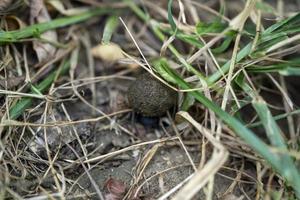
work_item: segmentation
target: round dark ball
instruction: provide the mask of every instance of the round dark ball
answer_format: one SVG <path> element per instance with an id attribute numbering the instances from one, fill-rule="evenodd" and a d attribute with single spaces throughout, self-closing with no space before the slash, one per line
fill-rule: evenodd
<path id="1" fill-rule="evenodd" d="M 128 90 L 128 102 L 130 107 L 136 112 L 144 116 L 148 117 L 161 116 L 165 114 L 167 110 L 171 108 L 176 105 L 177 99 L 177 92 L 168 87 L 153 77 L 150 73 L 146 73 L 139 76 L 131 85 Z"/>

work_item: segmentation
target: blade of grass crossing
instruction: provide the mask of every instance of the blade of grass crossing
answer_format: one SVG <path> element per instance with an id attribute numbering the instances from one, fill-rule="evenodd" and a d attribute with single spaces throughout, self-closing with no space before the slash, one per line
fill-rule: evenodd
<path id="1" fill-rule="evenodd" d="M 162 41 L 163 41 L 167 38 L 166 37 L 160 29 L 159 27 L 159 23 L 158 22 L 154 20 L 150 20 L 150 18 L 135 4 L 130 0 L 123 0 L 132 10 L 132 11 L 136 13 L 136 15 L 146 22 L 149 22 L 151 28 L 155 35 Z M 170 44 L 169 46 L 168 44 L 168 48 L 183 66 L 190 72 L 194 74 L 201 80 L 206 82 L 205 76 L 199 71 L 190 64 L 183 58 L 185 57 L 181 55 L 174 46 Z"/>
<path id="2" fill-rule="evenodd" d="M 273 117 L 275 121 L 276 120 L 280 120 L 289 117 L 287 116 L 298 115 L 300 114 L 300 109 L 297 110 L 295 110 L 291 112 L 278 115 L 277 115 Z M 259 126 L 263 125 L 262 124 L 262 122 L 260 121 L 256 122 L 255 122 L 248 125 L 247 127 L 252 128 Z"/>
<path id="3" fill-rule="evenodd" d="M 252 89 L 240 76 L 236 82 L 244 91 L 245 93 L 249 94 L 252 99 L 252 104 L 258 115 L 270 141 L 272 145 L 280 151 L 286 152 L 288 151 L 287 146 L 285 142 L 283 137 L 282 137 L 280 129 L 276 123 L 265 101 L 258 95 Z M 299 172 L 295 166 L 291 157 L 287 154 L 281 153 L 283 154 L 278 155 L 281 159 L 282 176 L 286 178 L 287 180 L 292 179 L 293 176 L 298 178 L 300 182 L 300 177 Z M 298 190 L 300 189 L 299 187 Z"/>
<path id="4" fill-rule="evenodd" d="M 114 16 L 110 16 L 107 21 L 103 32 L 102 43 L 104 44 L 108 44 L 110 42 L 112 35 L 115 31 L 118 26 L 119 22 L 118 17 L 113 15 Z"/>
<path id="5" fill-rule="evenodd" d="M 43 23 L 37 24 L 32 25 L 19 30 L 11 31 L 0 31 L 0 43 L 7 42 L 17 42 L 22 39 L 30 37 L 39 37 L 40 34 L 50 30 L 66 26 L 84 21 L 92 17 L 99 15 L 107 14 L 116 12 L 112 9 L 108 8 L 97 8 L 79 15 L 74 16 L 55 19 L 51 21 Z"/>
<path id="6" fill-rule="evenodd" d="M 209 85 L 213 85 L 217 80 L 223 76 L 224 73 L 225 75 L 228 71 L 230 67 L 231 60 L 229 60 L 221 67 L 221 71 L 216 71 L 215 73 L 208 77 L 207 81 Z M 252 45 L 251 41 L 248 45 L 247 45 L 237 54 L 236 61 L 237 62 L 241 61 L 243 59 L 249 55 L 251 51 Z"/>
<path id="7" fill-rule="evenodd" d="M 59 75 L 65 74 L 68 70 L 70 66 L 70 62 L 68 61 L 67 61 L 63 63 L 62 67 L 57 70 L 53 72 L 40 83 L 36 86 L 34 87 L 41 93 L 43 93 L 50 87 L 58 73 L 59 73 Z M 10 115 L 10 119 L 15 119 L 19 117 L 25 110 L 26 109 L 30 107 L 32 103 L 32 98 L 28 97 L 23 97 L 10 109 L 9 114 Z"/>
<path id="8" fill-rule="evenodd" d="M 170 24 L 173 31 L 176 31 L 177 27 L 175 22 L 173 18 L 172 11 L 172 6 L 173 0 L 169 0 L 168 3 L 168 20 Z"/>
<path id="9" fill-rule="evenodd" d="M 288 165 L 282 163 L 284 162 L 278 154 L 273 153 L 270 147 L 266 144 L 259 138 L 249 129 L 243 124 L 239 121 L 223 110 L 216 104 L 208 99 L 201 93 L 197 91 L 192 91 L 188 93 L 191 94 L 197 100 L 205 106 L 217 114 L 222 121 L 226 123 L 229 127 L 233 129 L 237 135 L 241 137 L 250 146 L 257 152 L 275 168 L 287 181 L 294 189 L 297 195 L 300 199 L 300 176 L 295 166 L 292 162 L 288 161 Z M 176 80 L 177 84 L 180 88 L 185 90 L 192 89 L 191 85 L 187 83 L 175 72 L 169 67 L 165 69 L 169 74 L 171 76 Z M 165 63 L 168 62 L 164 59 L 162 59 L 163 64 L 164 63 L 163 67 L 166 67 Z"/>
<path id="10" fill-rule="evenodd" d="M 281 32 L 296 26 L 300 24 L 300 13 L 297 14 L 281 21 L 271 26 L 264 31 L 262 35 L 266 35 L 271 34 L 275 32 Z"/>

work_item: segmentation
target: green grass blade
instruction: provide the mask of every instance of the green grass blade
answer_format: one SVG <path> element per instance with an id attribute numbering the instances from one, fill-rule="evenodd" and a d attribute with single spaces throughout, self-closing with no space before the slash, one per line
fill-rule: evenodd
<path id="1" fill-rule="evenodd" d="M 39 37 L 39 35 L 49 30 L 50 30 L 62 27 L 81 22 L 95 16 L 100 15 L 111 13 L 115 12 L 114 11 L 113 9 L 105 8 L 98 8 L 75 16 L 67 17 L 56 19 L 53 20 L 48 22 L 37 24 L 32 25 L 19 30 L 11 31 L 1 31 L 0 34 L 0 43 L 9 42 L 17 42 L 22 39 L 32 37 Z"/>
<path id="2" fill-rule="evenodd" d="M 202 48 L 204 46 L 203 42 L 199 41 L 198 37 L 195 35 L 190 35 L 180 32 L 182 31 L 177 31 L 176 35 L 175 35 L 177 39 L 178 39 L 189 44 L 197 47 L 198 48 Z M 175 33 L 170 33 L 173 34 Z"/>
<path id="3" fill-rule="evenodd" d="M 287 116 L 298 115 L 300 114 L 300 109 L 287 113 L 281 114 L 280 114 L 276 116 L 273 117 L 275 121 L 283 119 L 289 117 Z M 247 127 L 252 128 L 257 127 L 262 125 L 262 123 L 263 122 L 259 121 L 248 125 Z"/>
<path id="4" fill-rule="evenodd" d="M 248 43 L 237 55 L 236 63 L 237 62 L 239 62 L 248 56 L 252 55 L 256 57 L 265 55 L 265 50 L 281 41 L 288 38 L 288 34 L 300 32 L 299 25 L 300 27 L 300 13 L 289 18 L 275 24 L 270 27 L 263 32 L 258 42 L 257 47 L 257 51 L 255 52 L 251 52 L 252 42 Z M 227 73 L 230 67 L 231 60 L 230 60 L 221 67 L 221 71 L 218 71 L 208 77 L 207 83 L 210 85 L 214 84 L 216 81 L 222 77 L 222 75 Z M 292 27 L 295 26 L 295 28 Z M 294 30 L 289 30 L 292 29 Z M 260 47 L 258 46 L 261 45 Z"/>
<path id="5" fill-rule="evenodd" d="M 231 60 L 230 60 L 224 64 L 221 68 L 221 72 L 220 70 L 217 71 L 213 74 L 208 77 L 207 81 L 209 85 L 211 85 L 215 83 L 216 81 L 222 77 L 222 75 L 227 73 L 230 67 Z M 251 42 L 243 48 L 237 55 L 236 62 L 240 62 L 241 60 L 245 58 L 250 54 L 252 46 L 252 44 Z"/>
<path id="6" fill-rule="evenodd" d="M 284 160 L 277 154 L 273 153 L 269 147 L 249 129 L 243 124 L 238 120 L 223 110 L 216 104 L 207 98 L 201 93 L 196 91 L 189 92 L 195 99 L 201 103 L 206 107 L 216 113 L 222 121 L 226 123 L 229 127 L 233 129 L 237 135 L 243 139 L 250 146 L 257 152 L 275 168 L 287 181 L 294 189 L 298 197 L 300 198 L 300 177 L 299 173 L 291 161 L 288 162 L 289 165 L 283 164 Z M 169 67 L 165 71 L 176 80 L 178 86 L 182 89 L 192 89 L 191 85 L 187 83 L 175 72 Z M 162 59 L 164 63 L 167 62 L 165 59 Z M 162 67 L 166 67 L 165 63 Z"/>
<path id="7" fill-rule="evenodd" d="M 214 20 L 213 22 L 209 23 L 199 22 L 196 26 L 196 33 L 199 35 L 203 35 L 211 33 L 219 33 L 225 30 L 228 26 L 228 24 L 223 23 L 219 20 Z"/>
<path id="8" fill-rule="evenodd" d="M 194 46 L 200 49 L 201 48 L 204 46 L 203 42 L 199 40 L 199 38 L 198 36 L 194 34 L 189 34 L 181 32 L 183 31 L 177 30 L 176 35 L 175 32 L 169 29 L 162 29 L 163 32 L 169 35 L 175 35 L 176 38 L 184 42 Z M 222 53 L 229 47 L 235 36 L 235 33 L 231 32 L 229 33 L 228 33 L 221 45 L 217 47 L 211 49 L 213 53 L 219 54 Z"/>
<path id="9" fill-rule="evenodd" d="M 102 40 L 103 45 L 104 44 L 108 44 L 110 41 L 112 36 L 119 24 L 119 20 L 118 20 L 117 16 L 113 16 L 115 15 L 109 17 L 104 28 Z"/>
<path id="10" fill-rule="evenodd" d="M 204 81 L 206 82 L 205 76 L 199 71 L 185 60 L 184 58 L 177 50 L 172 44 L 168 45 L 168 48 L 183 66 L 190 72 L 196 75 L 199 79 Z M 130 0 L 123 0 L 132 10 L 132 11 L 136 13 L 136 15 L 146 22 L 149 22 L 149 17 L 135 4 Z M 159 23 L 153 20 L 151 20 L 150 23 L 149 23 L 152 30 L 156 36 L 157 37 L 161 40 L 163 41 L 167 38 L 166 37 L 160 29 L 159 27 Z"/>
<path id="11" fill-rule="evenodd" d="M 300 13 L 297 14 L 279 22 L 271 26 L 264 31 L 262 35 L 267 35 L 276 32 L 282 32 L 286 30 L 291 28 L 292 27 L 299 27 L 300 23 Z"/>
<path id="12" fill-rule="evenodd" d="M 288 150 L 287 146 L 284 139 L 281 134 L 281 130 L 280 129 L 276 123 L 265 101 L 252 90 L 252 88 L 240 77 L 235 82 L 243 89 L 245 93 L 252 97 L 252 105 L 256 111 L 267 134 L 267 136 L 273 147 L 274 147 L 284 152 L 287 152 Z M 299 184 L 300 184 L 300 177 L 299 172 L 295 166 L 291 157 L 287 154 L 282 153 L 284 154 L 276 155 L 282 160 L 281 165 L 281 172 L 284 177 L 288 180 L 292 179 L 292 177 L 296 177 L 298 178 L 294 180 Z M 299 187 L 298 190 L 300 189 Z"/>
<path id="13" fill-rule="evenodd" d="M 285 150 L 287 149 L 286 145 L 282 136 L 281 137 L 281 132 L 273 117 L 264 100 L 260 99 L 259 99 L 252 101 L 252 104 L 256 111 L 261 121 L 265 128 L 265 130 L 272 145 L 276 147 L 281 148 Z"/>
<path id="14" fill-rule="evenodd" d="M 168 3 L 168 20 L 170 24 L 173 31 L 176 31 L 177 27 L 175 22 L 173 18 L 172 11 L 172 6 L 173 0 L 169 0 Z"/>
<path id="15" fill-rule="evenodd" d="M 252 88 L 243 80 L 242 76 L 239 76 L 235 81 L 240 88 L 242 88 L 245 93 L 249 95 L 252 99 L 252 104 L 261 121 L 265 128 L 265 130 L 270 141 L 273 146 L 286 150 L 288 148 L 287 147 L 282 136 L 281 137 L 281 132 L 274 119 L 264 100 L 254 92 Z"/>
<path id="16" fill-rule="evenodd" d="M 276 12 L 274 8 L 270 5 L 265 2 L 258 2 L 260 1 L 256 2 L 256 8 L 264 12 L 264 13 L 268 13 L 275 14 Z"/>
<path id="17" fill-rule="evenodd" d="M 220 46 L 212 49 L 212 52 L 216 54 L 220 54 L 224 52 L 226 51 L 224 50 L 227 50 L 234 38 L 234 36 L 227 36 Z"/>
<path id="18" fill-rule="evenodd" d="M 247 67 L 247 71 L 249 72 L 256 73 L 265 73 L 276 72 L 286 76 L 292 75 L 296 76 L 295 75 L 299 76 L 300 74 L 300 59 L 296 58 L 298 59 L 284 60 L 281 63 L 264 66 L 258 65 L 253 65 L 249 67 Z"/>

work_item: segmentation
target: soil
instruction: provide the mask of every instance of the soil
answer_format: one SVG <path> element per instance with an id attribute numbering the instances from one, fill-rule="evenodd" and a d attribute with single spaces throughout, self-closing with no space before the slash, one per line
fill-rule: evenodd
<path id="1" fill-rule="evenodd" d="M 105 155 L 141 142 L 152 141 L 156 139 L 169 137 L 163 130 L 167 128 L 169 136 L 175 134 L 169 126 L 165 127 L 159 126 L 153 128 L 139 123 L 133 118 L 133 113 L 128 113 L 113 119 L 115 124 L 110 124 L 110 121 L 104 120 L 93 123 L 84 123 L 74 126 L 63 126 L 60 132 L 53 128 L 47 128 L 47 138 L 52 157 L 58 153 L 57 163 L 65 168 L 64 174 L 68 180 L 66 192 L 67 199 L 99 199 L 91 180 L 95 182 L 97 187 L 102 191 L 102 195 L 109 195 L 106 186 L 106 182 L 110 179 L 121 181 L 126 187 L 126 194 L 128 199 L 156 199 L 183 181 L 194 172 L 190 162 L 186 154 L 177 142 L 166 145 L 160 145 L 157 149 L 155 145 L 151 144 L 132 149 L 113 156 L 108 156 L 102 159 L 90 163 L 86 172 L 80 164 L 72 165 L 68 165 L 68 160 L 76 160 L 76 156 L 70 148 L 70 146 L 76 151 L 79 156 L 84 156 L 83 152 L 76 137 L 75 132 L 77 132 L 81 142 L 86 148 L 87 154 L 94 158 Z M 55 191 L 55 182 L 51 174 L 39 181 L 34 181 L 34 176 L 27 175 L 25 179 L 18 179 L 12 180 L 10 187 L 20 194 L 28 194 L 28 191 L 34 191 L 41 187 L 47 190 Z M 215 181 L 213 199 L 221 199 L 229 188 L 237 174 L 233 172 L 224 171 L 224 175 L 217 175 Z M 71 119 L 76 120 L 94 117 L 87 105 L 76 99 L 66 105 L 66 109 Z M 33 140 L 29 136 L 28 143 L 31 142 L 31 150 L 42 159 L 47 159 L 47 154 L 42 144 L 36 143 L 42 139 L 43 134 L 38 134 L 39 140 Z M 201 155 L 199 144 L 194 144 L 189 147 L 189 153 L 194 163 L 199 163 Z M 97 85 L 98 98 L 106 99 L 102 92 L 113 83 L 115 88 L 124 88 L 118 86 L 116 81 L 109 81 L 105 84 Z M 153 155 L 142 172 L 140 168 L 145 158 L 153 149 L 156 149 Z M 111 110 L 108 97 L 106 101 L 99 101 L 97 107 Z M 55 116 L 55 120 L 67 120 L 61 109 L 56 109 Z M 232 195 L 241 196 L 242 192 L 238 187 L 228 194 Z M 126 90 L 111 89 L 126 98 Z M 40 163 L 36 166 L 43 171 L 47 169 L 48 166 Z M 202 190 L 195 199 L 202 199 L 205 197 Z M 160 121 L 166 121 L 167 117 L 162 117 Z M 127 86 L 133 81 L 127 81 Z M 123 131 L 120 127 L 122 127 L 128 131 Z M 120 85 L 124 86 L 124 82 Z M 241 188 L 245 187 L 241 184 Z"/>

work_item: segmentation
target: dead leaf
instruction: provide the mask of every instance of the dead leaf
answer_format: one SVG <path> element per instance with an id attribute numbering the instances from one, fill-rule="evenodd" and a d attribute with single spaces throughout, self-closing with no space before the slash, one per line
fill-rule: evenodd
<path id="1" fill-rule="evenodd" d="M 19 18 L 14 15 L 10 15 L 6 17 L 7 29 L 8 31 L 17 30 L 25 27 L 26 26 L 24 22 Z"/>
<path id="2" fill-rule="evenodd" d="M 94 57 L 99 58 L 105 61 L 110 62 L 114 62 L 120 59 L 125 58 L 122 52 L 122 50 L 118 44 L 112 43 L 108 43 L 110 44 L 100 44 L 92 48 L 91 52 Z"/>
<path id="3" fill-rule="evenodd" d="M 37 18 L 43 7 L 43 0 L 31 0 L 30 3 L 30 17 L 31 23 L 34 23 L 34 19 Z"/>
<path id="4" fill-rule="evenodd" d="M 11 0 L 1 0 L 0 3 L 0 11 L 4 11 L 10 6 L 13 1 Z"/>
<path id="5" fill-rule="evenodd" d="M 0 79 L 0 89 L 7 89 L 9 90 L 19 85 L 24 82 L 25 78 L 26 77 L 21 76 L 19 77 L 12 77 L 7 79 L 7 81 L 3 80 L 5 79 Z"/>
<path id="6" fill-rule="evenodd" d="M 51 18 L 44 4 L 43 0 L 31 0 L 30 3 L 30 12 L 31 24 L 37 23 L 41 23 L 51 21 Z M 39 62 L 45 62 L 52 58 L 56 52 L 56 48 L 52 45 L 48 43 L 38 41 L 34 41 L 33 43 L 33 47 L 37 55 Z M 55 30 L 51 30 L 53 31 L 48 31 L 40 35 L 40 37 L 47 40 L 52 42 L 56 42 L 57 40 L 57 34 Z"/>

